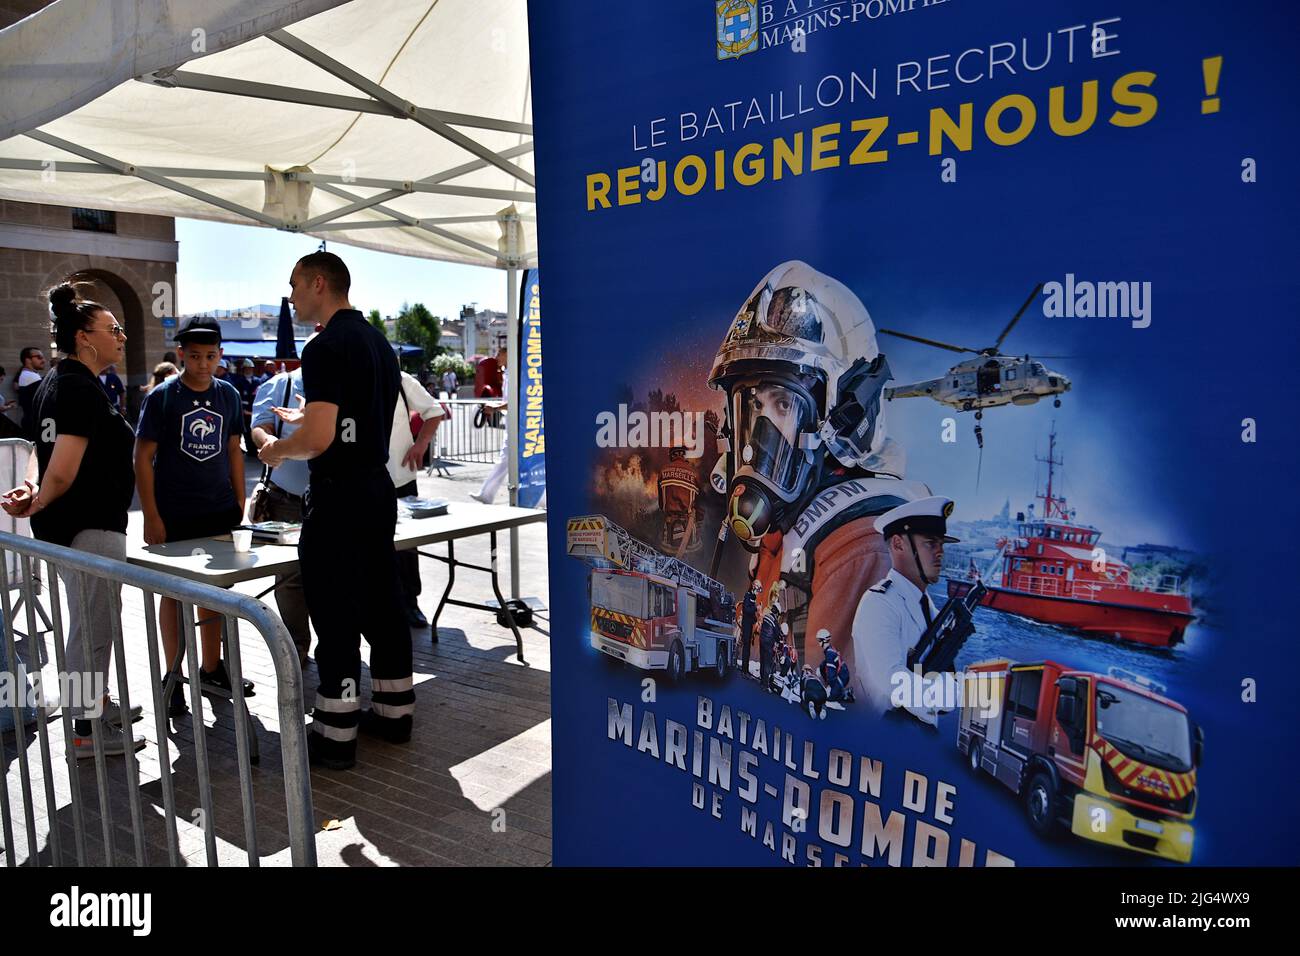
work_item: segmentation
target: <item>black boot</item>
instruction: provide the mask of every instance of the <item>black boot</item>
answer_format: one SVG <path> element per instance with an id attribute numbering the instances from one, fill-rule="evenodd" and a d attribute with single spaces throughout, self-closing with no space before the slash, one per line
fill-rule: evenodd
<path id="1" fill-rule="evenodd" d="M 412 730 L 413 720 L 409 714 L 394 718 L 381 717 L 372 710 L 366 710 L 361 713 L 359 727 L 360 731 L 369 735 L 377 737 L 390 743 L 401 744 L 409 742 Z"/>
<path id="2" fill-rule="evenodd" d="M 355 766 L 355 740 L 347 742 L 328 740 L 321 734 L 309 731 L 307 735 L 309 764 L 331 770 L 347 770 Z"/>

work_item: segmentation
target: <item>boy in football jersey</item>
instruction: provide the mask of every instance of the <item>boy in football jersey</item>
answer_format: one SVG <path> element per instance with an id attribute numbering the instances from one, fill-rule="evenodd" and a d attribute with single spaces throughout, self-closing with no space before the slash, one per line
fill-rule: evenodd
<path id="1" fill-rule="evenodd" d="M 134 456 L 137 488 L 145 520 L 145 542 L 150 545 L 225 535 L 241 523 L 245 504 L 244 465 L 240 441 L 242 430 L 242 403 L 236 387 L 214 375 L 222 356 L 220 327 L 214 319 L 194 318 L 177 335 L 184 370 L 149 393 L 141 410 Z M 199 680 L 201 687 L 231 693 L 231 683 L 221 656 L 221 618 L 216 612 L 198 608 L 202 648 Z M 179 602 L 163 596 L 159 610 L 163 646 L 169 668 L 176 659 L 180 638 Z M 181 685 L 175 685 L 169 707 L 169 716 L 178 716 L 186 711 Z M 244 680 L 244 695 L 252 695 L 254 685 Z"/>

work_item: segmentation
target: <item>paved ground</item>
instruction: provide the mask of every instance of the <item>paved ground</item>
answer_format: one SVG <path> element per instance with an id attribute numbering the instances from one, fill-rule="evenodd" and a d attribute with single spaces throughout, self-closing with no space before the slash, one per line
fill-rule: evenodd
<path id="1" fill-rule="evenodd" d="M 442 614 L 437 645 L 426 631 L 413 633 L 417 711 L 414 736 L 409 745 L 393 746 L 362 737 L 357 767 L 345 772 L 314 771 L 312 781 L 318 862 L 322 865 L 548 865 L 550 860 L 549 614 L 542 610 L 533 629 L 524 630 L 526 666 L 515 661 L 513 635 L 486 612 L 450 607 Z M 241 642 L 245 675 L 259 686 L 251 703 L 262 759 L 251 774 L 259 862 L 265 865 L 288 865 L 289 847 L 273 671 L 264 644 L 250 629 Z M 150 741 L 140 755 L 143 831 L 149 865 L 165 865 L 168 859 L 163 780 L 150 696 L 142 596 L 127 590 L 123 601 L 131 701 L 144 704 L 147 712 L 135 731 Z M 221 865 L 243 865 L 249 861 L 230 704 L 206 702 L 204 719 L 213 786 L 212 828 Z M 185 865 L 206 865 L 192 719 L 187 717 L 171 724 L 168 767 L 176 798 L 179 853 Z M 6 866 L 29 859 L 19 768 L 13 734 L 4 734 L 13 837 L 0 833 L 0 859 Z M 119 863 L 136 862 L 124 757 L 107 761 L 112 830 Z M 74 826 L 60 720 L 50 724 L 55 812 L 65 859 L 73 862 Z M 545 525 L 520 530 L 521 595 L 547 598 Z M 106 858 L 93 761 L 80 761 L 78 786 L 82 796 L 87 863 L 101 863 Z M 23 737 L 34 782 L 36 849 L 43 862 L 51 861 L 50 826 L 45 806 L 39 739 L 30 731 Z M 452 466 L 450 478 L 421 478 L 421 494 L 465 501 L 477 489 L 488 465 Z M 430 618 L 447 579 L 444 564 L 422 559 L 424 611 Z M 482 602 L 493 597 L 487 575 L 462 571 L 457 580 L 457 596 Z M 458 559 L 489 564 L 487 537 L 458 544 Z M 507 537 L 500 539 L 503 590 L 509 586 Z M 310 662 L 304 673 L 306 701 L 314 698 L 315 668 Z M 244 584 L 239 589 L 255 595 L 270 581 Z M 368 672 L 363 671 L 363 701 L 369 691 Z"/>

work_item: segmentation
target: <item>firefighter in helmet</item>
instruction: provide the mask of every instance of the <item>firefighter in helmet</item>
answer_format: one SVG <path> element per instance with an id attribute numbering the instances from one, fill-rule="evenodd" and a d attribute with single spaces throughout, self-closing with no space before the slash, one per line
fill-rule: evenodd
<path id="1" fill-rule="evenodd" d="M 699 490 L 699 481 L 695 469 L 686 461 L 686 449 L 680 446 L 669 449 L 669 464 L 661 470 L 658 480 L 658 492 L 659 506 L 663 519 L 661 544 L 670 551 L 679 553 L 696 550 L 700 543 L 696 509 L 696 502 Z"/>
<path id="2" fill-rule="evenodd" d="M 840 654 L 832 645 L 829 631 L 823 628 L 817 632 L 817 640 L 824 656 L 818 672 L 827 690 L 827 700 L 849 703 L 855 700 L 850 684 L 850 673 Z"/>
<path id="3" fill-rule="evenodd" d="M 807 602 L 806 634 L 828 629 L 835 649 L 854 672 L 851 623 L 858 598 L 889 571 L 890 559 L 884 541 L 872 525 L 873 517 L 929 492 L 923 484 L 902 480 L 905 454 L 886 433 L 880 395 L 891 372 L 876 343 L 873 321 L 857 296 L 840 282 L 797 260 L 779 264 L 760 281 L 735 317 L 715 357 L 708 384 L 726 393 L 725 423 L 720 435 L 721 456 L 710 483 L 727 498 L 714 569 L 728 538 L 735 538 L 751 553 L 750 574 L 766 581 L 782 580 L 803 592 Z"/>

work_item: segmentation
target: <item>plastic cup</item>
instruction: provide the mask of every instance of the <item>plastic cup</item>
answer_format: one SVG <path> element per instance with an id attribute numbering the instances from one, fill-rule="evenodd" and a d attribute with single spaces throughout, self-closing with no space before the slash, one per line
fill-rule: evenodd
<path id="1" fill-rule="evenodd" d="M 231 532 L 235 552 L 246 552 L 250 551 L 252 539 L 252 531 L 249 529 L 236 529 Z"/>

